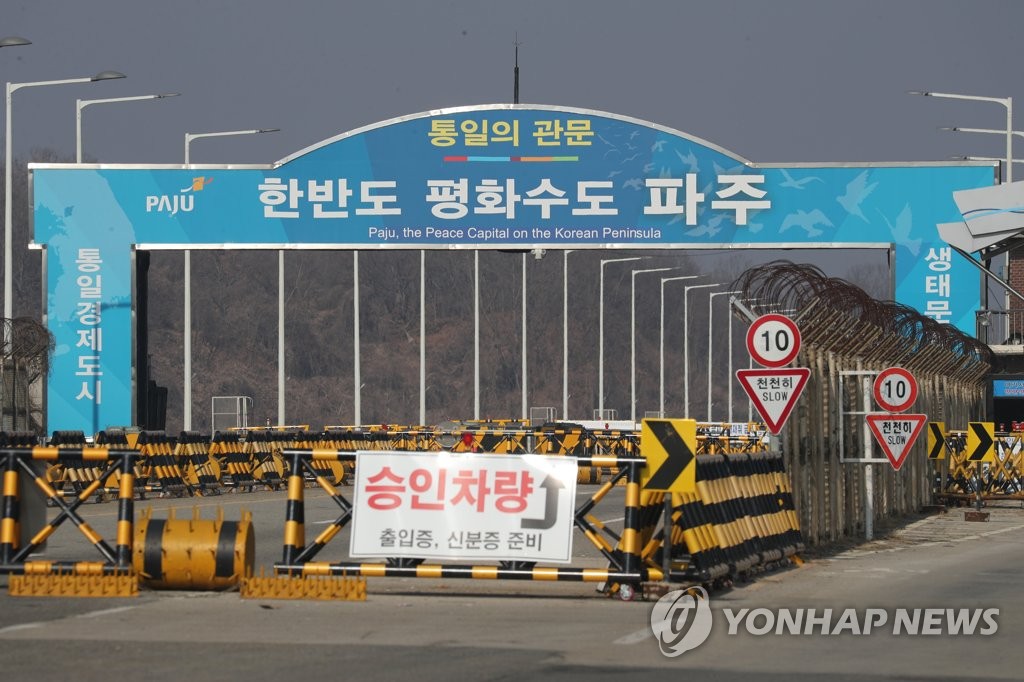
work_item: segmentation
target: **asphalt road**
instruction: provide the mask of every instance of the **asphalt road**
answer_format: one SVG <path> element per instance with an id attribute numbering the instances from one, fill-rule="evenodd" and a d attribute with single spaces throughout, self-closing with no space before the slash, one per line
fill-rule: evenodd
<path id="1" fill-rule="evenodd" d="M 1024 510 L 1017 506 L 994 509 L 990 523 L 967 523 L 961 511 L 918 519 L 878 542 L 850 546 L 834 553 L 808 552 L 806 565 L 768 574 L 711 595 L 714 624 L 706 643 L 673 659 L 663 656 L 649 626 L 654 601 L 623 602 L 600 595 L 591 584 L 414 579 L 369 579 L 366 602 L 242 600 L 236 592 L 144 592 L 128 599 L 0 597 L 0 675 L 6 680 L 103 680 L 133 677 L 149 680 L 296 679 L 425 680 L 588 680 L 694 676 L 704 680 L 760 679 L 765 680 L 909 680 L 1020 679 L 1023 660 L 1018 642 L 1024 623 L 1024 594 L 1018 584 L 1024 544 Z M 999 608 L 998 631 L 991 636 L 893 635 L 889 627 L 876 628 L 870 635 L 751 635 L 742 626 L 732 635 L 723 610 L 801 608 L 844 610 L 938 608 Z M 222 504 L 229 519 L 244 505 L 267 530 L 257 534 L 257 564 L 270 565 L 279 555 L 284 493 L 253 493 L 198 500 L 153 500 L 156 516 L 167 506 L 198 507 L 205 518 L 213 512 L 203 506 Z M 331 502 L 308 492 L 306 526 L 332 518 Z M 74 528 L 61 529 L 47 549 L 47 559 L 77 550 Z M 82 508 L 101 533 L 115 507 L 107 504 Z M 622 508 L 602 503 L 597 517 L 613 521 Z M 597 562 L 593 556 L 581 556 L 580 562 Z"/>

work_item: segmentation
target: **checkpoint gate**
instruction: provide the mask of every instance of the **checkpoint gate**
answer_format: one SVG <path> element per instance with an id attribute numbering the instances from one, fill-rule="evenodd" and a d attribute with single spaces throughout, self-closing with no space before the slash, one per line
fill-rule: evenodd
<path id="1" fill-rule="evenodd" d="M 577 466 L 604 467 L 618 472 L 573 511 L 573 526 L 609 561 L 606 568 L 574 566 L 538 566 L 537 562 L 504 560 L 492 565 L 456 563 L 427 563 L 423 558 L 393 557 L 383 562 L 315 561 L 318 554 L 353 520 L 354 504 L 313 468 L 315 460 L 357 462 L 360 453 L 327 449 L 286 449 L 283 454 L 290 464 L 282 560 L 274 565 L 276 575 L 294 580 L 330 576 L 393 577 L 602 582 L 605 590 L 629 600 L 648 582 L 712 582 L 792 560 L 803 547 L 788 481 L 780 453 L 741 453 L 730 455 L 702 455 L 697 458 L 698 491 L 692 494 L 649 492 L 641 489 L 641 472 L 647 460 L 634 456 L 573 456 Z M 312 477 L 338 507 L 340 513 L 330 525 L 307 544 L 305 533 L 304 492 L 306 475 Z M 593 510 L 621 480 L 626 484 L 622 533 L 617 533 L 593 516 Z M 666 537 L 665 527 L 657 528 L 667 494 L 671 496 L 672 526 Z M 663 568 L 666 550 L 671 559 L 667 573 Z"/>
<path id="2" fill-rule="evenodd" d="M 30 164 L 33 246 L 44 249 L 46 321 L 57 342 L 46 393 L 46 429 L 95 433 L 113 424 L 138 424 L 145 411 L 147 368 L 146 330 L 137 328 L 149 250 L 241 249 L 515 249 L 888 248 L 894 259 L 895 299 L 939 320 L 972 332 L 979 298 L 975 268 L 956 259 L 934 226 L 963 219 L 952 198 L 954 191 L 993 185 L 994 165 L 975 162 L 780 165 L 754 163 L 712 143 L 666 127 L 615 114 L 559 106 L 494 104 L 421 113 L 378 123 L 328 139 L 269 166 Z"/>

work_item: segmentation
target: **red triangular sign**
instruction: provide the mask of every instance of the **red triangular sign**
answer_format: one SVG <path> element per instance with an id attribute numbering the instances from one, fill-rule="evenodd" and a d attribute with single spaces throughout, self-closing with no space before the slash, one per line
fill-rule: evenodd
<path id="1" fill-rule="evenodd" d="M 902 466 L 908 453 L 921 432 L 927 420 L 927 414 L 902 414 L 880 413 L 878 414 L 868 414 L 865 418 L 876 440 L 891 463 L 894 469 L 898 471 Z"/>
<path id="2" fill-rule="evenodd" d="M 811 369 L 798 367 L 778 369 L 741 369 L 736 371 L 736 377 L 772 434 L 776 434 L 780 432 L 808 381 Z"/>

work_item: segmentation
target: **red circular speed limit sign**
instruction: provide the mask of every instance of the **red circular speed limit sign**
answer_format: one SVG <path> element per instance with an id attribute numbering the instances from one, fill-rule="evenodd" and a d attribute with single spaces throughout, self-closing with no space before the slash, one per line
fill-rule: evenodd
<path id="1" fill-rule="evenodd" d="M 916 400 L 918 389 L 916 380 L 909 371 L 900 367 L 890 367 L 879 373 L 873 384 L 873 393 L 876 403 L 885 410 L 889 412 L 903 412 L 910 408 Z"/>
<path id="2" fill-rule="evenodd" d="M 761 316 L 752 323 L 747 333 L 746 340 L 747 349 L 752 359 L 765 367 L 775 368 L 784 366 L 793 360 L 799 352 L 801 340 L 797 325 L 789 318 L 783 315 L 773 313 Z"/>

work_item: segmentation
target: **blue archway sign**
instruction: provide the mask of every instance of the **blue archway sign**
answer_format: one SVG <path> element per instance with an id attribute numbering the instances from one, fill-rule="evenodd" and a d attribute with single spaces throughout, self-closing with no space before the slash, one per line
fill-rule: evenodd
<path id="1" fill-rule="evenodd" d="M 969 163 L 756 165 L 722 148 L 671 129 L 613 114 L 555 106 L 489 105 L 418 114 L 376 124 L 331 138 L 269 166 L 179 166 L 30 164 L 34 211 L 33 241 L 46 251 L 46 323 L 57 339 L 47 390 L 47 428 L 95 432 L 107 426 L 133 423 L 133 249 L 234 248 L 677 248 L 894 247 L 896 300 L 970 332 L 979 298 L 975 268 L 953 259 L 935 224 L 961 219 L 951 192 L 994 184 L 993 167 Z"/>

